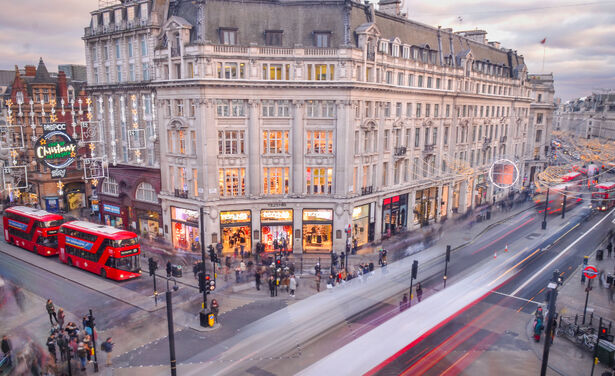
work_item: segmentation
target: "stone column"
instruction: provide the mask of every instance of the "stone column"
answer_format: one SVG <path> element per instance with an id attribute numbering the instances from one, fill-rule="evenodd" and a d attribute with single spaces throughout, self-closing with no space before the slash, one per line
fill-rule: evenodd
<path id="1" fill-rule="evenodd" d="M 304 101 L 300 100 L 293 101 L 292 116 L 292 127 L 290 135 L 290 142 L 292 146 L 292 150 L 290 150 L 292 154 L 292 194 L 301 195 L 305 193 L 305 170 L 304 159 L 305 151 L 304 147 L 305 143 L 304 126 L 304 112 L 305 106 Z"/>
<path id="2" fill-rule="evenodd" d="M 337 101 L 336 105 L 337 117 L 336 127 L 334 131 L 335 137 L 335 150 L 334 177 L 335 195 L 340 196 L 347 196 L 350 191 L 349 189 L 352 182 L 353 167 L 352 156 L 354 152 L 354 132 L 352 131 L 351 116 L 351 105 L 350 101 Z"/>
<path id="3" fill-rule="evenodd" d="M 259 172 L 260 160 L 260 149 L 259 145 L 261 145 L 260 138 L 259 115 L 259 101 L 255 100 L 248 100 L 248 107 L 249 115 L 245 140 L 246 140 L 245 146 L 247 150 L 248 160 L 248 167 L 246 172 L 247 178 L 247 194 L 255 196 L 260 195 L 260 176 Z"/>
<path id="4" fill-rule="evenodd" d="M 220 194 L 218 184 L 218 156 L 217 137 L 215 113 L 215 103 L 210 99 L 202 99 L 198 110 L 201 120 L 197 127 L 197 131 L 198 149 L 200 147 L 202 159 L 200 162 L 202 167 L 202 175 L 204 178 L 204 196 L 209 200 L 217 200 Z"/>

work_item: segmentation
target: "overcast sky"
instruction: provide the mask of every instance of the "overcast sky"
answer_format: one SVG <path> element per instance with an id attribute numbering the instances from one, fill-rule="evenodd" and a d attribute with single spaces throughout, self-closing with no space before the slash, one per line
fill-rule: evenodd
<path id="1" fill-rule="evenodd" d="M 501 42 L 503 47 L 515 49 L 524 56 L 530 73 L 553 72 L 555 76 L 556 94 L 565 100 L 589 94 L 596 89 L 615 89 L 615 0 L 563 0 L 526 0 L 504 1 L 468 0 L 405 1 L 405 7 L 411 19 L 434 26 L 451 27 L 455 30 L 485 29 L 489 40 Z M 17 1 L 4 1 L 0 15 L 0 69 L 13 69 L 15 65 L 36 64 L 39 57 L 43 57 L 50 71 L 57 71 L 57 64 L 73 63 L 85 64 L 82 36 L 90 18 L 89 12 L 98 7 L 98 0 L 21 0 Z M 538 42 L 547 37 L 545 62 L 543 71 L 543 46 Z"/>

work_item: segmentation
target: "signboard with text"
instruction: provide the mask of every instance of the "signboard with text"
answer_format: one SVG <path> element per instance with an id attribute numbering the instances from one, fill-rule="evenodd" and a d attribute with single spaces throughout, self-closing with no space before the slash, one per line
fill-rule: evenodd
<path id="1" fill-rule="evenodd" d="M 61 178 L 66 176 L 66 168 L 72 164 L 77 159 L 77 143 L 68 133 L 66 123 L 48 123 L 42 124 L 43 130 L 43 135 L 36 141 L 34 146 L 35 156 L 39 161 L 51 169 L 51 178 Z"/>

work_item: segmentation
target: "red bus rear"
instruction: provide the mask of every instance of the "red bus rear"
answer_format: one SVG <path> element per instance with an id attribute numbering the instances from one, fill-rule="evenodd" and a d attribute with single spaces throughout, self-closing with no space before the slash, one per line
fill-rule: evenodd
<path id="1" fill-rule="evenodd" d="M 607 210 L 615 205 L 615 182 L 606 182 L 595 185 L 597 192 L 592 192 L 591 199 L 592 208 L 602 211 L 606 211 Z"/>
<path id="2" fill-rule="evenodd" d="M 61 226 L 58 238 L 60 260 L 65 263 L 114 280 L 124 280 L 139 277 L 141 274 L 139 256 L 140 258 L 140 248 L 137 235 L 133 232 L 117 229 L 113 227 L 82 221 L 71 221 Z"/>
<path id="3" fill-rule="evenodd" d="M 5 209 L 3 220 L 3 225 L 5 240 L 10 243 L 30 251 L 46 256 L 57 255 L 57 236 L 59 228 L 63 221 L 63 216 L 42 210 L 24 206 L 16 206 Z"/>

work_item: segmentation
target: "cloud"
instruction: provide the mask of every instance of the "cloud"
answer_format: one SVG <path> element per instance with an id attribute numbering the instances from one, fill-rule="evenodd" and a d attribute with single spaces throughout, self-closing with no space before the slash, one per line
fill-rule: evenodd
<path id="1" fill-rule="evenodd" d="M 501 42 L 503 47 L 516 50 L 525 57 L 529 72 L 534 73 L 542 72 L 543 56 L 544 52 L 544 72 L 553 72 L 555 77 L 556 95 L 565 100 L 590 94 L 594 88 L 615 87 L 615 40 L 612 36 L 615 32 L 615 1 L 599 0 L 593 1 L 589 0 L 565 1 L 547 0 L 540 2 L 529 0 L 507 1 L 459 0 L 441 0 L 437 2 L 406 2 L 408 15 L 411 19 L 435 26 L 452 27 L 454 31 L 469 30 L 477 28 L 486 30 L 488 39 Z M 538 42 L 546 37 L 547 41 L 545 47 Z"/>

